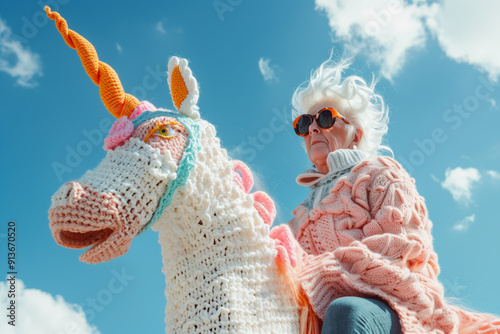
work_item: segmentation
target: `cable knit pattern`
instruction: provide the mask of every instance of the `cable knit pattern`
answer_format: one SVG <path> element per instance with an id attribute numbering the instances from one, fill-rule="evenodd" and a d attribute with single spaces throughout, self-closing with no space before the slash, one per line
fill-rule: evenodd
<path id="1" fill-rule="evenodd" d="M 387 157 L 372 157 L 364 160 L 351 170 L 349 175 L 339 180 L 324 199 L 309 211 L 302 203 L 292 212 L 296 216 L 288 223 L 303 250 L 299 250 L 303 265 L 299 274 L 301 284 L 319 317 L 324 318 L 328 306 L 335 299 L 343 296 L 378 297 L 384 299 L 398 313 L 404 333 L 500 333 L 500 321 L 489 314 L 474 314 L 445 303 L 443 287 L 437 279 L 439 269 L 436 254 L 433 249 L 431 233 L 432 224 L 428 217 L 423 197 L 419 196 L 413 180 L 396 161 Z"/>

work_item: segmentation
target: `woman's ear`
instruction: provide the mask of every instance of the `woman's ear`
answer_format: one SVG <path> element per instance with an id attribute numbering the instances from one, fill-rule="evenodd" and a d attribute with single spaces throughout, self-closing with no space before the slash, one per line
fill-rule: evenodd
<path id="1" fill-rule="evenodd" d="M 363 134 L 363 131 L 361 129 L 357 128 L 356 127 L 356 131 L 353 140 L 352 144 L 358 146 L 362 138 Z"/>

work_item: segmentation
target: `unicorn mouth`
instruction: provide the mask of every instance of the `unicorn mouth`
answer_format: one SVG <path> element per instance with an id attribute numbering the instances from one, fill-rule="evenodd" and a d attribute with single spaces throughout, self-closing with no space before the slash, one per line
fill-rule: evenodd
<path id="1" fill-rule="evenodd" d="M 57 228 L 55 225 L 53 228 L 53 234 L 58 244 L 62 245 L 68 248 L 79 249 L 94 245 L 95 246 L 102 243 L 113 233 L 113 229 L 109 228 L 105 228 L 94 230 L 90 230 L 79 225 L 72 227 L 69 226 Z"/>
<path id="2" fill-rule="evenodd" d="M 108 260 L 117 256 L 113 256 L 113 249 L 118 237 L 117 232 L 119 223 L 107 222 L 101 222 L 97 223 L 89 220 L 72 221 L 70 217 L 65 218 L 60 211 L 62 210 L 53 209 L 50 213 L 50 227 L 55 241 L 61 246 L 73 249 L 80 249 L 90 247 L 80 256 L 80 260 L 87 263 L 96 263 Z M 110 242 L 113 238 L 115 242 Z"/>

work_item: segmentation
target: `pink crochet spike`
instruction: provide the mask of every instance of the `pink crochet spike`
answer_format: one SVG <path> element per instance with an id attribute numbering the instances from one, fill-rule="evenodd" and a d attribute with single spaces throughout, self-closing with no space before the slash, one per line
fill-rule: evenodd
<path id="1" fill-rule="evenodd" d="M 249 193 L 253 186 L 253 178 L 250 170 L 248 166 L 247 166 L 242 162 L 238 160 L 233 160 L 233 164 L 234 180 L 247 194 Z M 235 172 L 240 172 L 241 176 L 237 173 Z"/>
<path id="2" fill-rule="evenodd" d="M 294 238 L 291 231 L 287 225 L 283 224 L 271 229 L 269 236 L 275 240 L 275 247 L 278 252 L 276 262 L 281 263 L 286 263 L 289 261 L 291 266 L 294 267 L 297 265 L 297 260 L 296 255 L 294 249 Z"/>
<path id="3" fill-rule="evenodd" d="M 260 191 L 258 191 L 251 194 L 254 200 L 254 206 L 257 210 L 259 214 L 267 225 L 271 226 L 276 216 L 276 209 L 274 203 L 267 193 Z"/>

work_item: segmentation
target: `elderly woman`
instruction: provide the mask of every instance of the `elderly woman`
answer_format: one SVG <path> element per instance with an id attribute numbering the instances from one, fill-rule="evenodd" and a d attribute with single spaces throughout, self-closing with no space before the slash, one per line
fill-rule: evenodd
<path id="1" fill-rule="evenodd" d="M 374 85 L 368 86 L 361 77 L 351 76 L 341 80 L 342 71 L 349 66 L 347 60 L 337 64 L 327 61 L 314 72 L 309 80 L 295 91 L 292 101 L 295 117 L 293 124 L 296 134 L 303 137 L 308 156 L 315 168 L 296 177 L 299 184 L 310 188 L 310 195 L 293 212 L 294 217 L 288 224 L 297 241 L 296 250 L 302 263 L 298 270 L 299 283 L 321 324 L 323 333 L 500 333 L 500 321 L 488 314 L 477 314 L 465 311 L 445 302 L 442 284 L 438 281 L 439 268 L 431 234 L 432 224 L 428 217 L 424 199 L 418 194 L 414 179 L 392 158 L 379 155 L 382 150 L 391 151 L 388 147 L 381 145 L 383 137 L 387 132 L 388 112 L 381 97 L 374 93 Z"/>

